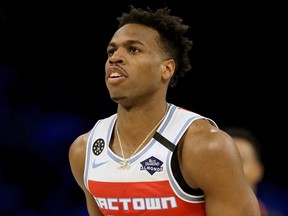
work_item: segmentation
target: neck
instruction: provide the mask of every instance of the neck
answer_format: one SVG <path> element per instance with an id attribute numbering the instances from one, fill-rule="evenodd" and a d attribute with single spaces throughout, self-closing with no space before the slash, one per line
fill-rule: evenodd
<path id="1" fill-rule="evenodd" d="M 162 118 L 167 112 L 168 105 L 165 101 L 161 106 L 157 105 L 156 107 L 154 104 L 153 108 L 147 107 L 136 108 L 133 110 L 127 110 L 122 107 L 118 107 L 117 120 L 117 126 L 122 140 L 123 148 L 127 150 L 124 152 L 133 152 L 133 149 L 137 148 L 139 145 L 146 137 L 149 133 Z M 152 132 L 151 136 L 147 138 L 146 143 L 150 140 L 154 133 Z M 158 128 L 155 128 L 155 132 L 156 130 Z M 115 137 L 117 137 L 115 133 Z"/>
<path id="2" fill-rule="evenodd" d="M 164 101 L 160 103 L 162 104 L 156 103 L 152 103 L 144 104 L 139 106 L 135 106 L 132 108 L 127 109 L 119 104 L 118 106 L 117 113 L 117 120 L 119 128 L 130 131 L 128 132 L 130 133 L 132 129 L 133 131 L 137 132 L 137 128 L 140 131 L 147 130 L 151 130 L 156 123 L 160 120 L 165 113 L 167 108 L 167 103 L 168 102 Z"/>

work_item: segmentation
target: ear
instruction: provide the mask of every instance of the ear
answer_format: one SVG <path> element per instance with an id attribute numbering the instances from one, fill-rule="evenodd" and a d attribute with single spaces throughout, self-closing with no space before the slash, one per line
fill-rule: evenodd
<path id="1" fill-rule="evenodd" d="M 162 79 L 165 80 L 169 79 L 173 76 L 175 69 L 175 61 L 172 59 L 167 59 L 169 60 L 166 60 L 162 63 L 161 70 L 162 68 L 161 73 Z"/>

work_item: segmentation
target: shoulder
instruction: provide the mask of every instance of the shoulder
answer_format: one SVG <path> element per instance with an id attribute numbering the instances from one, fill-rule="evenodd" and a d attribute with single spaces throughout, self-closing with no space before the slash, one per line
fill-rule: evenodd
<path id="1" fill-rule="evenodd" d="M 259 212 L 259 206 L 254 192 L 248 183 L 243 171 L 242 161 L 237 147 L 234 143 L 232 137 L 206 119 L 201 118 L 194 121 L 187 130 L 180 143 L 180 147 L 178 151 L 180 168 L 184 179 L 189 186 L 196 189 L 204 190 L 207 214 L 226 215 L 256 215 L 256 212 Z"/>
<path id="2" fill-rule="evenodd" d="M 198 185 L 198 181 L 202 183 L 209 182 L 213 178 L 219 174 L 220 174 L 219 170 L 223 170 L 223 175 L 231 169 L 236 167 L 241 168 L 241 161 L 239 153 L 232 139 L 228 134 L 221 130 L 206 119 L 198 119 L 191 124 L 186 133 L 180 146 L 180 151 L 179 153 L 182 160 L 182 168 L 185 173 L 189 173 L 188 178 L 194 179 L 192 185 Z M 205 169 L 209 175 L 210 179 L 202 175 Z"/>
<path id="3" fill-rule="evenodd" d="M 90 132 L 88 132 L 86 133 L 81 135 L 76 138 L 70 146 L 69 151 L 69 155 L 70 153 L 72 157 L 73 156 L 80 154 L 85 153 L 86 149 L 86 145 Z"/>
<path id="4" fill-rule="evenodd" d="M 201 153 L 216 153 L 219 151 L 223 151 L 228 149 L 233 151 L 236 150 L 235 146 L 231 137 L 226 133 L 214 125 L 209 120 L 205 119 L 199 119 L 195 121 L 194 121 L 189 127 L 185 137 L 184 147 L 188 149 L 186 150 L 193 151 L 195 150 L 200 151 L 204 151 Z"/>
<path id="5" fill-rule="evenodd" d="M 75 166 L 75 168 L 79 166 L 83 166 L 85 162 L 86 152 L 86 148 L 87 142 L 90 132 L 90 131 L 77 137 L 70 146 L 69 149 L 69 159 L 72 170 Z"/>
<path id="6" fill-rule="evenodd" d="M 104 129 L 108 129 L 111 125 L 112 122 L 116 120 L 117 114 L 114 114 L 110 116 L 102 119 L 99 119 L 95 124 L 91 130 L 77 137 L 70 146 L 69 151 L 69 158 L 73 159 L 74 157 L 78 158 L 79 157 L 85 156 L 86 152 L 86 148 L 88 139 L 91 133 L 97 129 L 100 128 L 100 132 L 104 127 Z"/>
<path id="7" fill-rule="evenodd" d="M 68 154 L 69 159 L 70 167 L 73 175 L 77 182 L 80 186 L 83 190 L 84 189 L 84 185 L 83 176 L 85 164 L 86 150 L 86 145 L 90 132 L 89 132 L 82 135 L 78 136 L 70 146 L 69 151 L 69 156 Z"/>

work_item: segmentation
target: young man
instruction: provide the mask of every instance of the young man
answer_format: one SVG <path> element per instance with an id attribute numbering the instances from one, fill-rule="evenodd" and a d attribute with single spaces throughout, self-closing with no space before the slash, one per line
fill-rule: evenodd
<path id="1" fill-rule="evenodd" d="M 154 11 L 132 8 L 129 13 L 124 13 L 118 18 L 119 26 L 107 47 L 108 56 L 105 67 L 106 73 L 105 80 L 111 99 L 118 104 L 117 113 L 104 119 L 99 120 L 89 132 L 78 137 L 70 147 L 69 158 L 73 175 L 85 194 L 89 215 L 156 215 L 231 216 L 260 216 L 259 206 L 254 193 L 245 178 L 239 153 L 230 136 L 219 129 L 214 121 L 195 113 L 166 102 L 167 87 L 176 85 L 178 78 L 183 76 L 191 68 L 188 56 L 192 43 L 188 38 L 184 36 L 189 27 L 183 24 L 181 18 L 170 15 L 170 10 L 165 8 Z"/>

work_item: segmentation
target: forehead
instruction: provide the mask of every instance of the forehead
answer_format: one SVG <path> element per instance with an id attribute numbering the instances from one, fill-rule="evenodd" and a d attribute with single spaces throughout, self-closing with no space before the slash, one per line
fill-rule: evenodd
<path id="1" fill-rule="evenodd" d="M 131 40 L 132 41 L 138 41 L 142 43 L 144 44 L 142 45 L 156 44 L 158 40 L 159 36 L 159 33 L 154 29 L 150 27 L 139 24 L 126 24 L 117 30 L 113 36 L 111 42 L 114 43 L 121 43 L 125 41 Z"/>

